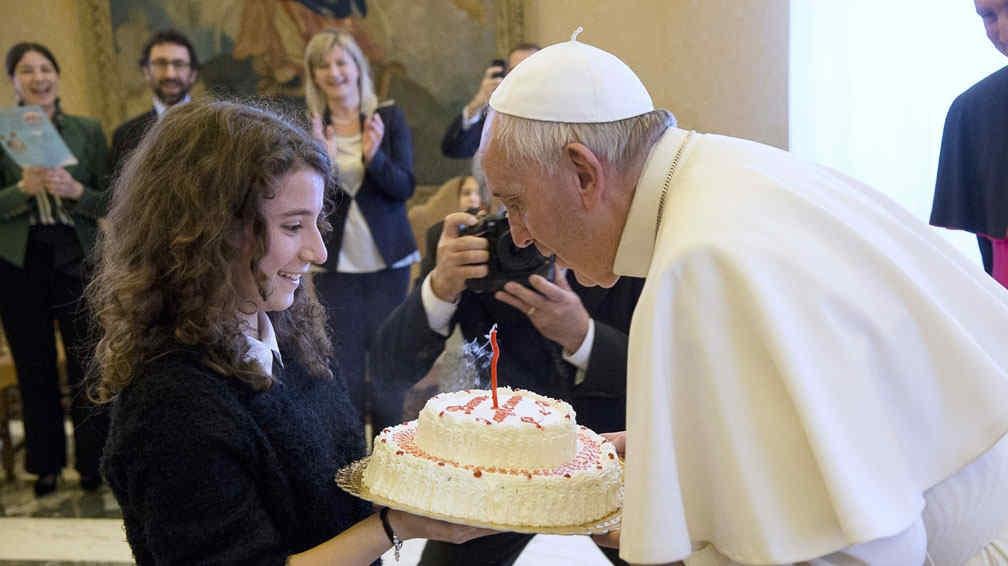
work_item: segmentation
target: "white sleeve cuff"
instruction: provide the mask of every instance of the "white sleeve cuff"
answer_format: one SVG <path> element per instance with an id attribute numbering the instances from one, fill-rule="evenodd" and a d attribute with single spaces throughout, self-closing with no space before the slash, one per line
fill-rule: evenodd
<path id="1" fill-rule="evenodd" d="M 563 359 L 580 370 L 586 370 L 588 365 L 590 356 L 594 341 L 595 333 L 595 324 L 593 319 L 589 319 L 588 329 L 582 342 L 578 349 L 573 353 L 569 355 L 565 352 L 563 354 Z"/>
<path id="2" fill-rule="evenodd" d="M 457 308 L 457 303 L 445 301 L 436 296 L 432 289 L 431 282 L 431 276 L 429 273 L 423 282 L 421 288 L 421 301 L 427 317 L 429 328 L 442 336 L 447 337 L 450 333 L 450 326 L 451 320 Z"/>
<path id="3" fill-rule="evenodd" d="M 463 107 L 462 114 L 462 123 L 461 121 L 462 130 L 468 130 L 476 124 L 483 118 L 486 106 L 483 106 L 480 110 L 476 112 L 471 116 L 467 116 L 467 107 Z"/>

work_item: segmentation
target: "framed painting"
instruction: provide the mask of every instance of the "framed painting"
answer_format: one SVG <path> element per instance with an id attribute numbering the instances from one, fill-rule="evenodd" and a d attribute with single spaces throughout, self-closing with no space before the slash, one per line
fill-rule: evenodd
<path id="1" fill-rule="evenodd" d="M 194 93 L 245 99 L 262 97 L 302 109 L 304 88 L 303 51 L 310 37 L 326 27 L 351 30 L 370 61 L 380 99 L 393 99 L 403 109 L 413 133 L 417 184 L 437 184 L 468 169 L 468 162 L 444 158 L 440 151 L 440 139 L 446 127 L 473 94 L 487 65 L 523 39 L 522 0 L 86 0 L 84 21 L 96 76 L 103 78 L 101 119 L 110 127 L 151 108 L 151 95 L 138 64 L 143 43 L 155 30 L 172 27 L 184 32 L 193 42 L 202 66 Z"/>

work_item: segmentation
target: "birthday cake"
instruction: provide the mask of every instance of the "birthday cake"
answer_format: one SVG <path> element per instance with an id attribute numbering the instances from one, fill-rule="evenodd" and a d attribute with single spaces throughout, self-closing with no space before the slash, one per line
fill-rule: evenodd
<path id="1" fill-rule="evenodd" d="M 375 441 L 373 451 L 363 475 L 363 484 L 375 495 L 417 509 L 451 517 L 501 525 L 543 527 L 579 525 L 602 519 L 620 508 L 622 496 L 622 467 L 613 445 L 589 429 L 577 425 L 573 408 L 567 403 L 522 390 L 498 388 L 496 409 L 491 390 L 470 390 L 439 394 L 428 401 L 417 420 L 384 429 Z"/>

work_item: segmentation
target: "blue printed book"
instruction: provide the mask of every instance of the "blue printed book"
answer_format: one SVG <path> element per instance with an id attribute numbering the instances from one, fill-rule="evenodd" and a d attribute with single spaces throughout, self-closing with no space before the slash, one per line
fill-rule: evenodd
<path id="1" fill-rule="evenodd" d="M 38 106 L 25 106 L 0 110 L 0 143 L 8 155 L 22 168 L 31 166 L 40 167 L 60 167 L 77 164 L 77 160 L 63 140 L 44 111 Z"/>

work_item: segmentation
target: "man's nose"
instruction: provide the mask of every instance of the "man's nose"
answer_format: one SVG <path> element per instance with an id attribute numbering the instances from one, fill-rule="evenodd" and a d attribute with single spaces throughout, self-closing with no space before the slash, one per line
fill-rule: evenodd
<path id="1" fill-rule="evenodd" d="M 516 246 L 523 248 L 533 244 L 533 239 L 528 231 L 521 222 L 516 221 L 514 217 L 509 216 L 510 234 Z"/>
<path id="2" fill-rule="evenodd" d="M 1008 44 L 1008 13 L 998 16 L 997 23 L 997 37 L 998 41 L 1002 44 Z"/>

